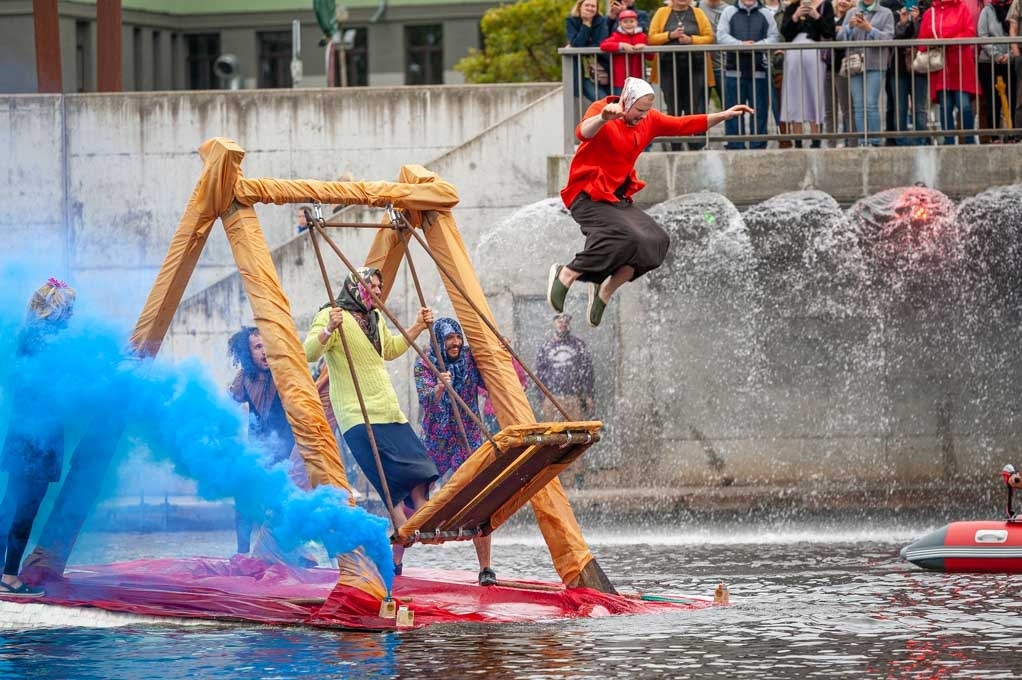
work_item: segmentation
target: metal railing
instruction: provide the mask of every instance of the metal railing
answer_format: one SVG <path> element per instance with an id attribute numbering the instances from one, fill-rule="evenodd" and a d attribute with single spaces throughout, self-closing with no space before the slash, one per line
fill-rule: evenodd
<path id="1" fill-rule="evenodd" d="M 927 40 L 839 41 L 812 43 L 777 43 L 748 45 L 646 46 L 641 54 L 658 64 L 659 75 L 657 109 L 675 114 L 713 112 L 740 102 L 729 88 L 743 85 L 734 71 L 714 69 L 714 84 L 710 86 L 706 63 L 718 58 L 726 63 L 756 64 L 761 75 L 744 84 L 751 102 L 765 102 L 768 110 L 755 119 L 746 116 L 726 128 L 722 124 L 697 137 L 659 138 L 670 148 L 702 148 L 708 144 L 723 144 L 725 148 L 765 147 L 772 141 L 783 147 L 795 144 L 821 146 L 895 143 L 899 145 L 961 144 L 1018 140 L 1022 135 L 1020 91 L 1022 76 L 1022 58 L 1010 56 L 1011 45 L 1022 45 L 1022 37 Z M 573 132 L 591 102 L 585 94 L 615 94 L 613 83 L 628 74 L 617 73 L 613 57 L 625 53 L 607 53 L 595 48 L 561 48 L 564 93 L 564 154 L 571 155 L 578 142 Z M 975 50 L 975 75 L 979 94 L 957 96 L 953 81 L 934 102 L 929 91 L 929 76 L 911 71 L 911 60 L 919 46 L 944 48 L 945 54 L 954 49 Z M 790 123 L 779 120 L 785 63 L 798 59 L 805 65 L 807 50 L 823 63 L 823 76 L 818 99 L 803 84 L 794 92 L 803 99 L 797 110 L 805 112 L 810 105 L 823 105 L 826 111 L 818 130 L 808 129 L 804 123 L 798 133 L 786 129 Z M 841 72 L 841 59 L 852 52 L 875 55 L 866 65 L 875 66 L 877 57 L 885 69 L 870 68 L 868 74 L 846 77 Z M 608 87 L 598 90 L 589 78 L 593 61 L 599 59 L 609 75 Z M 1009 55 L 1007 64 L 979 60 L 986 47 L 1004 46 Z M 674 82 L 664 86 L 664 63 L 673 66 Z M 985 111 L 990 123 L 980 127 L 980 113 Z M 871 126 L 867 112 L 876 107 Z M 880 77 L 879 95 L 872 94 Z M 958 80 L 964 87 L 967 80 L 963 75 Z M 646 73 L 652 63 L 644 59 Z"/>

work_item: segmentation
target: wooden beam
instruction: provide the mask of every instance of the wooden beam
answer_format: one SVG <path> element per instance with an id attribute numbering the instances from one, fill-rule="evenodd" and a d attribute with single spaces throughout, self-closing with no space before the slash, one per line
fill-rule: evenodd
<path id="1" fill-rule="evenodd" d="M 97 90 L 101 92 L 119 92 L 123 90 L 122 23 L 121 0 L 96 0 L 98 46 L 97 51 Z"/>
<path id="2" fill-rule="evenodd" d="M 33 0 L 33 7 L 37 80 L 37 92 L 42 93 L 62 93 L 62 78 L 59 27 L 57 0 Z"/>

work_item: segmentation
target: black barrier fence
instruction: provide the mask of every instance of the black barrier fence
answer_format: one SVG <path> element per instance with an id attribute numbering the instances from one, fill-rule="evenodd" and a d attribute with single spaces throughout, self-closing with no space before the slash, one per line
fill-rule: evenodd
<path id="1" fill-rule="evenodd" d="M 757 112 L 715 127 L 700 137 L 660 138 L 665 150 L 697 150 L 709 146 L 729 149 L 801 146 L 808 147 L 1012 143 L 1022 138 L 1022 57 L 1017 56 L 1022 37 L 960 39 L 757 43 L 752 45 L 644 46 L 641 72 L 630 73 L 628 54 L 603 52 L 598 48 L 561 48 L 564 91 L 564 152 L 571 155 L 577 142 L 573 131 L 593 99 L 618 93 L 625 76 L 644 77 L 655 85 L 658 109 L 678 115 L 719 111 L 737 103 L 749 103 Z M 918 72 L 912 64 L 933 48 L 943 51 L 945 69 L 931 74 Z"/>

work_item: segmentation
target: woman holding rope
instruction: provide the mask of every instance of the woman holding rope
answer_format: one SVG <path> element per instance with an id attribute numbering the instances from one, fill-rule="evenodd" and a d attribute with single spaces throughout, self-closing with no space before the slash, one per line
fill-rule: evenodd
<path id="1" fill-rule="evenodd" d="M 429 487 L 440 475 L 402 410 L 384 363 L 402 355 L 410 347 L 403 336 L 391 334 L 372 300 L 382 294 L 382 275 L 376 268 L 362 268 L 345 278 L 341 292 L 333 306 L 324 308 L 316 315 L 304 343 L 307 358 L 310 363 L 324 356 L 330 376 L 330 399 L 343 436 L 366 477 L 388 505 L 395 531 L 406 522 L 403 506 L 416 510 L 428 500 Z M 415 339 L 434 321 L 432 309 L 422 308 L 407 334 Z M 395 575 L 401 575 L 404 546 L 394 545 Z M 378 472 L 377 462 L 383 471 L 383 480 Z"/>

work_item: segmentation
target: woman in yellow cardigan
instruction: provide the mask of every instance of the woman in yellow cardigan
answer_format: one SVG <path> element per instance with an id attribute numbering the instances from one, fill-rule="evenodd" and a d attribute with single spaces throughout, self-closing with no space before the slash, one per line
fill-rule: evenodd
<path id="1" fill-rule="evenodd" d="M 667 52 L 659 54 L 659 75 L 665 98 L 665 108 L 670 115 L 691 115 L 706 113 L 707 87 L 714 85 L 712 71 L 708 74 L 705 54 L 698 52 Z M 702 10 L 692 6 L 691 0 L 670 0 L 670 4 L 657 10 L 651 19 L 647 43 L 652 46 L 673 45 L 711 45 L 715 40 L 712 25 Z M 687 143 L 690 150 L 703 149 L 705 141 Z M 682 150 L 682 143 L 672 143 L 672 150 Z"/>
<path id="2" fill-rule="evenodd" d="M 352 367 L 355 372 L 393 505 L 392 518 L 396 530 L 407 520 L 402 505 L 407 505 L 414 511 L 426 502 L 430 485 L 439 477 L 437 469 L 401 409 L 384 362 L 401 356 L 410 347 L 403 336 L 390 333 L 374 304 L 367 285 L 377 297 L 382 294 L 382 275 L 376 268 L 363 268 L 345 278 L 341 292 L 332 307 L 325 307 L 315 316 L 304 344 L 307 360 L 311 363 L 325 357 L 330 380 L 330 401 L 344 438 L 364 474 L 379 494 L 381 499 L 385 497 L 367 427 L 354 385 Z M 433 322 L 433 311 L 424 307 L 407 333 L 413 340 Z M 401 575 L 404 546 L 394 545 L 395 575 Z M 341 338 L 343 332 L 352 359 L 349 365 Z"/>

